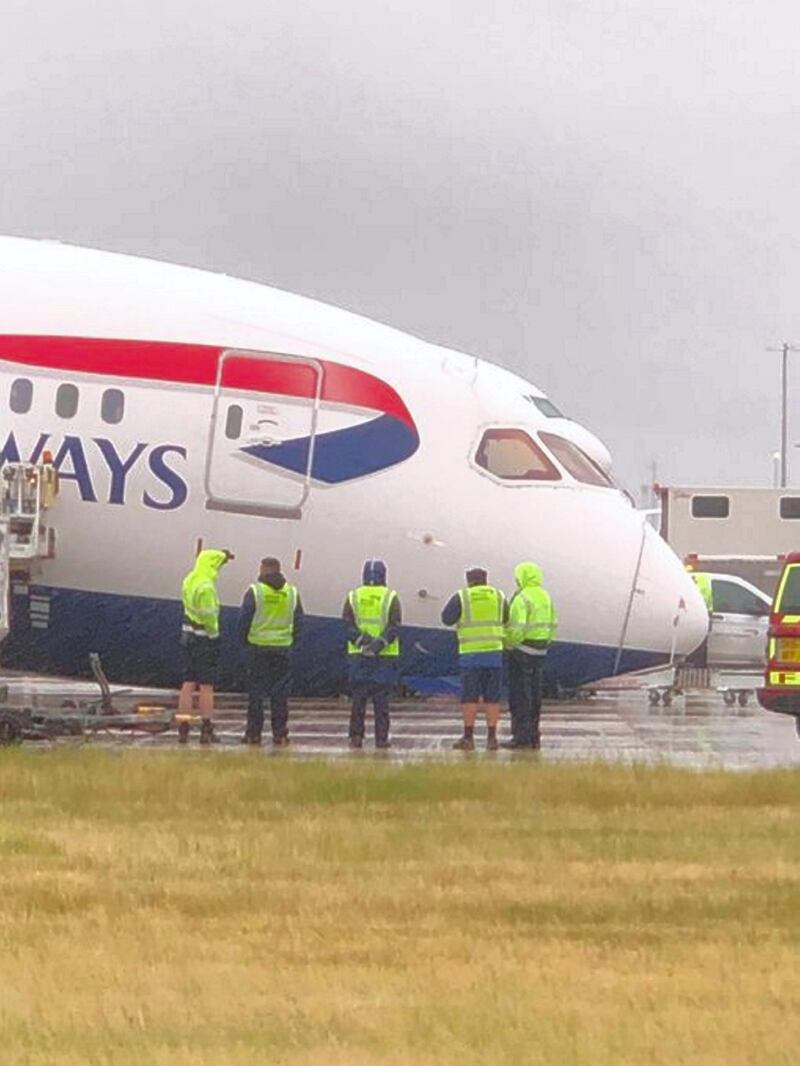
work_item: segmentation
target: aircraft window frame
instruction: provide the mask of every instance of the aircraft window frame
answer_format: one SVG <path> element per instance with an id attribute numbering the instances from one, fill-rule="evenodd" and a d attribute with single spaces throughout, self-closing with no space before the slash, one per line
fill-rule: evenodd
<path id="1" fill-rule="evenodd" d="M 126 401 L 124 391 L 115 387 L 111 387 L 104 390 L 101 397 L 101 418 L 104 423 L 111 425 L 118 425 L 124 420 Z M 109 405 L 116 403 L 118 406 L 109 408 Z"/>
<path id="2" fill-rule="evenodd" d="M 726 520 L 730 517 L 730 496 L 718 494 L 697 494 L 692 496 L 690 506 L 691 518 L 705 520 L 709 519 Z M 716 507 L 719 513 L 713 512 Z M 702 513 L 704 509 L 706 513 Z"/>
<path id="3" fill-rule="evenodd" d="M 796 496 L 785 496 L 780 498 L 779 503 L 779 515 L 781 519 L 789 521 L 800 519 L 800 497 Z"/>
<path id="4" fill-rule="evenodd" d="M 538 434 L 540 440 L 547 450 L 577 483 L 594 487 L 615 489 L 615 484 L 599 465 L 576 444 L 568 439 L 557 434 L 544 431 Z"/>
<path id="5" fill-rule="evenodd" d="M 244 416 L 244 409 L 240 404 L 234 403 L 230 403 L 227 408 L 224 429 L 224 435 L 227 440 L 236 440 L 240 439 L 242 435 Z"/>
<path id="6" fill-rule="evenodd" d="M 55 405 L 55 412 L 57 416 L 65 420 L 72 419 L 76 414 L 78 409 L 80 398 L 80 389 L 73 383 L 61 383 L 56 390 Z"/>
<path id="7" fill-rule="evenodd" d="M 9 406 L 12 413 L 19 414 L 25 414 L 29 412 L 32 406 L 34 389 L 33 383 L 30 378 L 18 377 L 13 380 L 10 387 L 9 396 Z M 19 402 L 19 395 L 20 389 L 22 392 L 22 403 Z"/>
<path id="8" fill-rule="evenodd" d="M 553 484 L 562 480 L 562 475 L 548 454 L 537 442 L 529 431 L 518 426 L 502 426 L 495 425 L 482 428 L 478 443 L 473 454 L 472 461 L 479 471 L 506 486 L 515 486 L 535 484 Z M 491 458 L 486 452 L 486 445 L 493 441 L 500 443 L 504 440 L 512 440 L 528 446 L 532 455 L 540 464 L 541 468 L 537 470 L 528 469 L 524 474 L 515 474 L 501 473 L 490 467 Z"/>
<path id="9" fill-rule="evenodd" d="M 735 581 L 725 578 L 713 577 L 712 582 L 712 596 L 714 613 L 731 614 L 738 614 L 750 617 L 764 617 L 770 613 L 770 606 L 759 598 L 753 591 Z M 735 590 L 735 595 L 728 591 L 727 595 L 730 599 L 724 599 L 726 593 L 722 590 L 723 585 L 730 590 Z M 742 597 L 737 607 L 736 596 Z"/>

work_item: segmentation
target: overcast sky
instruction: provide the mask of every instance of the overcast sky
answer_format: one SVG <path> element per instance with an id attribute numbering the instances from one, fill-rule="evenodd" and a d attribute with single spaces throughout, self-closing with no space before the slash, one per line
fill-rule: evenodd
<path id="1" fill-rule="evenodd" d="M 0 233 L 58 238 L 113 250 L 145 254 L 264 281 L 360 312 L 423 337 L 496 360 L 524 374 L 608 442 L 621 477 L 636 488 L 655 459 L 661 482 L 769 484 L 778 435 L 778 359 L 765 346 L 800 339 L 800 77 L 797 68 L 797 7 L 788 0 L 506 0 L 159 0 L 4 0 L 0 44 Z M 800 403 L 800 353 L 792 393 Z M 800 418 L 794 418 L 789 439 L 800 441 Z M 800 484 L 800 450 L 794 452 L 794 481 Z"/>

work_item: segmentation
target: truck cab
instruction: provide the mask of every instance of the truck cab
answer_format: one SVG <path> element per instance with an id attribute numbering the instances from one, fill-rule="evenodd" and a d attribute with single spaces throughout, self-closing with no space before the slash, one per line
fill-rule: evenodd
<path id="1" fill-rule="evenodd" d="M 800 733 L 800 553 L 792 553 L 786 556 L 773 601 L 769 622 L 765 679 L 764 687 L 758 690 L 759 703 L 766 709 L 795 716 Z"/>

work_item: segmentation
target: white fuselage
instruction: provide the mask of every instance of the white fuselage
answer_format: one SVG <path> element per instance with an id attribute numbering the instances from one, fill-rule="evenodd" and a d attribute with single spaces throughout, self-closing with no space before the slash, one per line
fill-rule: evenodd
<path id="1" fill-rule="evenodd" d="M 579 483 L 544 445 L 538 434 L 550 432 L 577 444 L 603 467 L 607 454 L 595 437 L 569 420 L 545 417 L 530 399 L 541 392 L 509 371 L 424 342 L 357 316 L 267 287 L 161 263 L 41 242 L 0 239 L 0 387 L 6 460 L 52 453 L 61 469 L 57 554 L 35 578 L 44 587 L 174 602 L 200 538 L 205 546 L 228 547 L 237 555 L 219 579 L 223 604 L 236 606 L 263 555 L 277 555 L 302 591 L 306 612 L 322 619 L 338 618 L 347 589 L 358 582 L 364 558 L 383 557 L 403 605 L 404 623 L 423 631 L 437 630 L 443 602 L 462 584 L 465 566 L 484 565 L 492 582 L 511 591 L 515 564 L 529 558 L 539 563 L 560 615 L 559 643 L 570 648 L 628 649 L 660 656 L 689 650 L 704 636 L 706 612 L 694 585 L 670 550 L 615 487 Z M 559 473 L 557 481 L 507 480 L 478 465 L 476 456 L 486 429 L 519 430 L 531 437 Z M 311 469 L 296 469 L 272 464 L 276 446 L 308 437 L 317 451 Z M 300 384 L 258 390 L 241 382 L 272 363 L 267 353 L 302 361 L 278 364 L 278 374 Z M 192 370 L 227 351 L 241 352 L 213 379 Z M 104 421 L 104 393 L 121 391 L 125 409 L 119 421 Z M 12 411 L 12 384 L 22 379 L 33 383 L 29 408 Z M 386 447 L 389 462 L 374 469 L 366 452 Z M 58 392 L 64 384 L 78 386 L 76 411 Z M 231 436 L 231 407 L 239 420 L 239 435 Z"/>

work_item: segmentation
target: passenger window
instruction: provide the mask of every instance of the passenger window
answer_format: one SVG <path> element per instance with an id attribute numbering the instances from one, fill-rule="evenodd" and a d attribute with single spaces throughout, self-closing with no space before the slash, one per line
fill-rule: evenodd
<path id="1" fill-rule="evenodd" d="M 691 504 L 691 509 L 692 517 L 699 518 L 728 518 L 730 511 L 730 499 L 726 496 L 693 496 Z"/>
<path id="2" fill-rule="evenodd" d="M 227 439 L 233 440 L 237 439 L 241 436 L 243 417 L 243 410 L 241 406 L 233 404 L 228 407 L 225 426 L 225 435 Z"/>
<path id="3" fill-rule="evenodd" d="M 62 384 L 57 388 L 55 409 L 58 416 L 65 419 L 71 418 L 76 414 L 78 406 L 79 392 L 78 388 L 72 384 Z"/>
<path id="4" fill-rule="evenodd" d="M 607 487 L 613 487 L 613 483 L 597 464 L 591 459 L 575 444 L 554 434 L 546 433 L 539 433 L 540 438 L 570 474 L 578 481 L 585 484 Z"/>
<path id="5" fill-rule="evenodd" d="M 115 388 L 110 388 L 103 392 L 101 403 L 101 417 L 104 422 L 115 425 L 120 423 L 124 417 L 125 399 L 123 392 Z"/>
<path id="6" fill-rule="evenodd" d="M 33 394 L 33 384 L 29 379 L 19 378 L 13 381 L 11 386 L 10 393 L 9 402 L 12 412 L 20 414 L 26 413 L 31 409 Z"/>
<path id="7" fill-rule="evenodd" d="M 781 519 L 800 519 L 800 497 L 781 497 L 779 505 L 780 511 L 779 511 Z"/>
<path id="8" fill-rule="evenodd" d="M 500 479 L 513 481 L 560 481 L 560 474 L 554 465 L 526 432 L 516 429 L 494 429 L 485 431 L 475 457 L 476 464 Z"/>
<path id="9" fill-rule="evenodd" d="M 770 609 L 768 605 L 748 589 L 736 583 L 723 580 L 713 579 L 713 608 L 715 612 L 726 613 L 735 613 L 753 616 L 763 616 L 769 614 Z"/>

